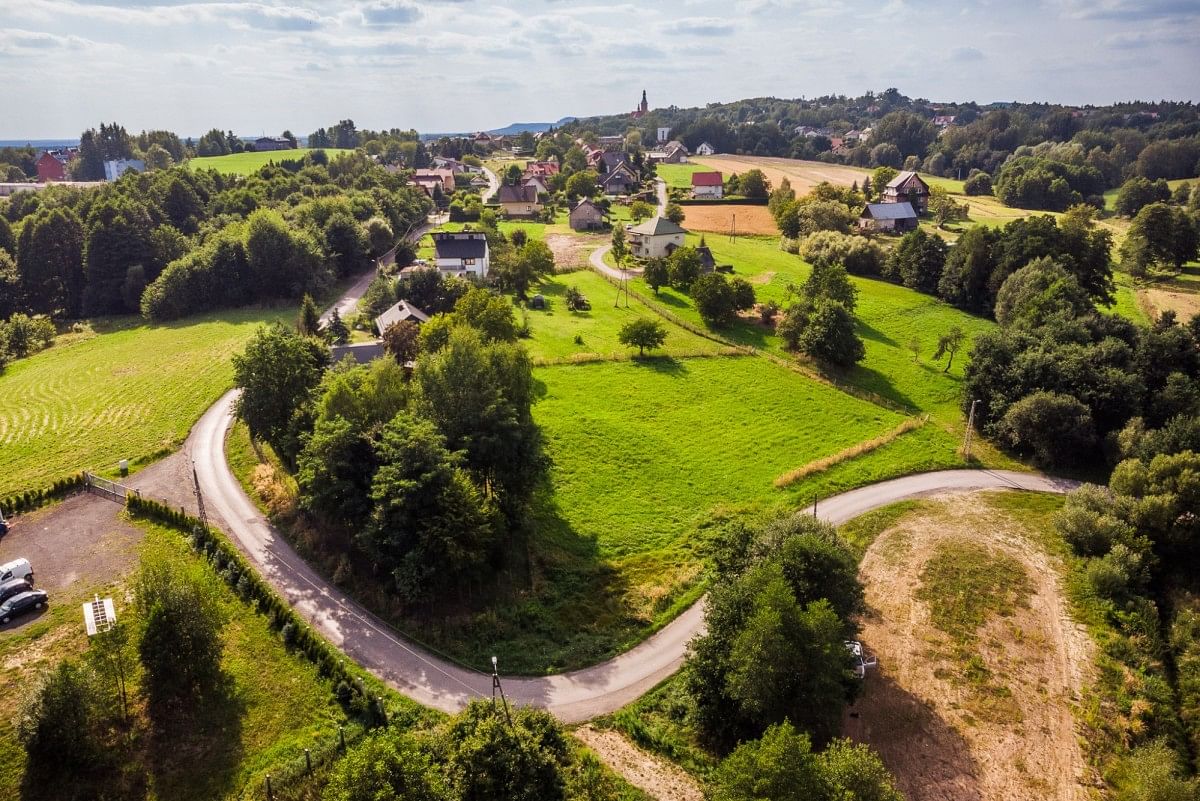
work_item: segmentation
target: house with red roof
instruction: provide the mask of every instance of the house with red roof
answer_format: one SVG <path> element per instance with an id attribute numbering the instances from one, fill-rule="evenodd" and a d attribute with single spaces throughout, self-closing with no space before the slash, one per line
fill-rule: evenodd
<path id="1" fill-rule="evenodd" d="M 722 199 L 723 195 L 723 177 L 721 172 L 717 171 L 696 172 L 691 175 L 692 198 Z"/>

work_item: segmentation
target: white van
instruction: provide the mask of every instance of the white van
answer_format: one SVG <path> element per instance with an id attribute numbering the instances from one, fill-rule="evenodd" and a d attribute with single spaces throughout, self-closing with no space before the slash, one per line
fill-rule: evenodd
<path id="1" fill-rule="evenodd" d="M 15 579 L 23 579 L 32 584 L 34 580 L 33 570 L 29 561 L 23 557 L 6 563 L 0 566 L 0 583 L 6 582 Z"/>

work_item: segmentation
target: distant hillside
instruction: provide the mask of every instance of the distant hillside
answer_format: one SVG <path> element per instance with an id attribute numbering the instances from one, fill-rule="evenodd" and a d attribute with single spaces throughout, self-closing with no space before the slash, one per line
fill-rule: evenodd
<path id="1" fill-rule="evenodd" d="M 570 123 L 576 122 L 579 118 L 575 117 L 564 117 L 555 122 L 512 123 L 504 127 L 486 130 L 491 135 L 503 136 L 516 135 L 527 131 L 533 133 L 544 132 L 552 128 L 557 128 Z M 426 141 L 439 139 L 445 137 L 454 138 L 473 134 L 477 131 L 458 131 L 456 132 L 447 132 L 425 133 L 421 134 L 421 139 Z"/>

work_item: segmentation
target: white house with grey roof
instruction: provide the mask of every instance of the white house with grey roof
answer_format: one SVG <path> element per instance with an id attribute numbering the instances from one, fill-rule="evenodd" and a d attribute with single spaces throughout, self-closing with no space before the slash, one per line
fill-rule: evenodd
<path id="1" fill-rule="evenodd" d="M 682 246 L 687 232 L 680 226 L 661 216 L 656 216 L 635 226 L 630 226 L 626 228 L 631 255 L 640 258 L 660 258 L 668 256 L 676 249 Z"/>
<path id="2" fill-rule="evenodd" d="M 459 276 L 469 274 L 481 279 L 487 276 L 490 264 L 490 255 L 486 237 L 483 232 L 465 230 L 457 232 L 436 232 L 432 234 L 435 252 L 434 264 L 439 271 Z"/>
<path id="3" fill-rule="evenodd" d="M 410 321 L 419 325 L 429 321 L 429 315 L 411 304 L 406 300 L 401 300 L 376 317 L 374 322 L 376 330 L 380 336 L 391 326 L 404 321 Z"/>

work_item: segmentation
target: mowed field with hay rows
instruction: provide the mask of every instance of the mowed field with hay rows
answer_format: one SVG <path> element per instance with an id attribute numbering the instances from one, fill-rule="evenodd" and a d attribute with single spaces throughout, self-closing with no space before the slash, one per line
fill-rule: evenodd
<path id="1" fill-rule="evenodd" d="M 226 174 L 247 175 L 255 173 L 262 167 L 270 163 L 278 163 L 284 160 L 299 160 L 318 149 L 308 148 L 297 148 L 288 150 L 238 153 L 221 156 L 198 157 L 189 160 L 185 163 L 191 170 L 210 169 Z M 354 153 L 353 149 L 321 148 L 331 160 L 341 154 Z"/>
<path id="2" fill-rule="evenodd" d="M 138 318 L 109 319 L 97 324 L 96 334 L 64 337 L 50 349 L 10 364 L 0 378 L 0 497 L 18 490 L 35 488 L 81 470 L 114 470 L 119 459 L 145 461 L 179 447 L 202 412 L 232 385 L 231 355 L 239 351 L 259 324 L 277 319 L 291 320 L 291 312 L 249 309 L 191 318 L 174 324 L 150 326 Z"/>

